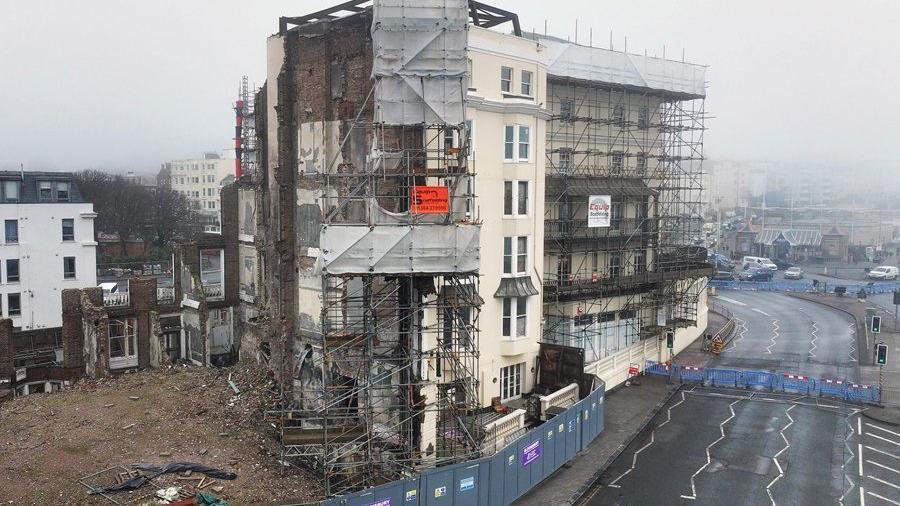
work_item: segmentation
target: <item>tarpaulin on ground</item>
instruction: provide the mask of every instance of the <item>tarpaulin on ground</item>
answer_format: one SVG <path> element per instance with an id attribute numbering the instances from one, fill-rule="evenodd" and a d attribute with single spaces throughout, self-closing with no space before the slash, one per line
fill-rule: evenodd
<path id="1" fill-rule="evenodd" d="M 131 468 L 148 473 L 128 479 L 121 483 L 102 488 L 91 490 L 90 494 L 98 494 L 108 492 L 126 491 L 139 489 L 155 478 L 163 474 L 186 471 L 192 471 L 201 473 L 212 478 L 227 480 L 233 480 L 238 477 L 235 473 L 211 467 L 201 464 L 186 462 L 176 462 L 162 465 L 144 463 L 130 464 Z"/>

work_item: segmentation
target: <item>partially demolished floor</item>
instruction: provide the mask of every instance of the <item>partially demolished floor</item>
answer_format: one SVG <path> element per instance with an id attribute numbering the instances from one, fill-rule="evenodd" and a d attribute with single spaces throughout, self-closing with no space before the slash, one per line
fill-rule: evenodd
<path id="1" fill-rule="evenodd" d="M 167 369 L 138 372 L 103 380 L 86 380 L 61 393 L 30 395 L 0 405 L 0 499 L 17 504 L 159 504 L 152 496 L 159 489 L 173 487 L 184 489 L 185 495 L 197 489 L 233 504 L 256 504 L 272 502 L 306 502 L 320 498 L 317 482 L 299 469 L 282 467 L 272 429 L 263 425 L 262 413 L 273 400 L 269 381 L 261 370 L 249 364 L 219 370 L 179 365 Z M 85 481 L 93 486 L 114 485 L 131 464 L 142 463 L 161 465 L 177 462 L 193 462 L 237 474 L 236 480 L 202 480 L 202 474 L 185 472 L 163 475 L 135 491 L 110 493 L 115 502 L 96 495 L 88 496 L 88 488 L 78 480 L 99 473 Z M 228 381 L 229 375 L 240 393 L 236 395 Z"/>

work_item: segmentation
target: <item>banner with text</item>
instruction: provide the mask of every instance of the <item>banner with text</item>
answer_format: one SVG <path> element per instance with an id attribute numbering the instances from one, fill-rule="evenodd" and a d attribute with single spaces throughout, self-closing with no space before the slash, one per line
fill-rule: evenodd
<path id="1" fill-rule="evenodd" d="M 611 201 L 611 195 L 590 195 L 588 205 L 588 228 L 610 227 Z"/>

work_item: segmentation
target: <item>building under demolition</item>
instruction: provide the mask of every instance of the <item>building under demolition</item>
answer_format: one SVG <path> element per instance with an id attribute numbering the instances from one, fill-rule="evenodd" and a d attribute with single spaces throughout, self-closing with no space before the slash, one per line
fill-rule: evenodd
<path id="1" fill-rule="evenodd" d="M 690 246 L 690 237 L 699 227 L 704 84 L 702 67 L 592 48 L 522 32 L 515 14 L 467 0 L 377 0 L 347 2 L 307 16 L 280 18 L 279 31 L 268 39 L 267 80 L 252 103 L 236 107 L 245 129 L 255 127 L 255 148 L 241 154 L 252 168 L 240 181 L 239 206 L 253 209 L 253 228 L 239 232 L 242 351 L 255 347 L 282 385 L 282 406 L 270 414 L 281 434 L 285 458 L 319 472 L 328 495 L 362 489 L 433 467 L 463 461 L 492 452 L 539 410 L 533 396 L 576 382 L 563 399 L 571 405 L 592 390 L 596 377 L 582 378 L 583 359 L 575 376 L 548 378 L 540 341 L 578 348 L 589 361 L 599 361 L 643 339 L 658 340 L 663 330 L 681 327 L 678 340 L 690 343 L 705 327 L 704 251 Z"/>

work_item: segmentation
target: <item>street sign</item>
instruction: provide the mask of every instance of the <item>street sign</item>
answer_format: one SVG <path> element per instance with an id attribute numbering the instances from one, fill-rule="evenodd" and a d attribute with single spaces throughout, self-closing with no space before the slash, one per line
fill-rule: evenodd
<path id="1" fill-rule="evenodd" d="M 876 347 L 876 365 L 885 365 L 887 360 L 888 346 L 883 343 L 879 343 Z"/>
<path id="2" fill-rule="evenodd" d="M 666 345 L 668 349 L 674 349 L 675 332 L 670 330 L 666 331 L 665 335 L 666 339 Z"/>
<path id="3" fill-rule="evenodd" d="M 881 323 L 881 316 L 880 316 L 874 315 L 876 316 L 872 316 L 871 325 L 871 333 L 876 334 L 880 333 Z"/>

